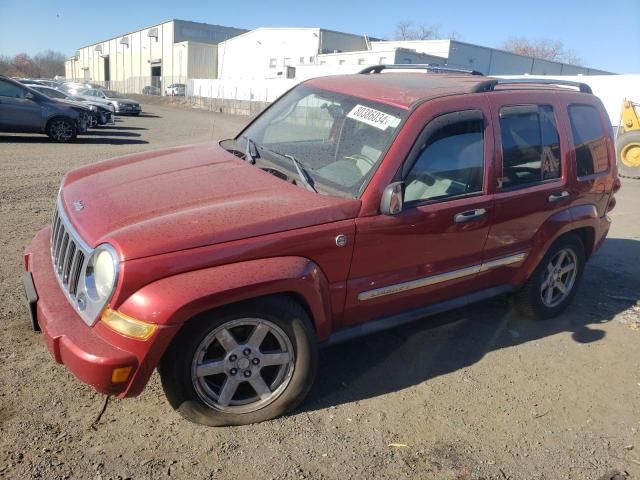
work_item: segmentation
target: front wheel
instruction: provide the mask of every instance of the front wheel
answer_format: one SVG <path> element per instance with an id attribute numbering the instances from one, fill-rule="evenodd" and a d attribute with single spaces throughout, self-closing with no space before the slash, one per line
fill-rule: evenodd
<path id="1" fill-rule="evenodd" d="M 307 312 L 296 302 L 286 297 L 269 297 L 218 310 L 204 317 L 194 319 L 182 329 L 164 356 L 159 367 L 163 387 L 169 403 L 185 418 L 196 423 L 212 426 L 242 425 L 260 422 L 280 416 L 296 407 L 309 391 L 314 379 L 317 362 L 317 343 Z"/>
<path id="2" fill-rule="evenodd" d="M 46 129 L 46 133 L 54 142 L 61 143 L 66 143 L 75 139 L 77 135 L 76 123 L 71 120 L 64 118 L 55 118 L 49 122 Z"/>
<path id="3" fill-rule="evenodd" d="M 584 246 L 578 236 L 568 235 L 554 243 L 523 288 L 516 294 L 516 305 L 521 312 L 531 318 L 543 320 L 555 317 L 564 311 L 571 302 L 576 292 L 578 284 L 583 272 L 585 260 Z"/>

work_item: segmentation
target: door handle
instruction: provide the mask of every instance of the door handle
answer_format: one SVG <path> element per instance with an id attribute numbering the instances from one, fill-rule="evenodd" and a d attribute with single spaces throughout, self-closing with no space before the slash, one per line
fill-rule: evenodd
<path id="1" fill-rule="evenodd" d="M 454 222 L 458 224 L 462 224 L 470 222 L 479 220 L 485 217 L 487 213 L 485 209 L 475 209 L 459 213 L 454 216 Z"/>
<path id="2" fill-rule="evenodd" d="M 548 200 L 551 203 L 557 202 L 566 198 L 570 196 L 568 191 L 563 191 L 561 192 L 553 193 L 549 195 Z"/>

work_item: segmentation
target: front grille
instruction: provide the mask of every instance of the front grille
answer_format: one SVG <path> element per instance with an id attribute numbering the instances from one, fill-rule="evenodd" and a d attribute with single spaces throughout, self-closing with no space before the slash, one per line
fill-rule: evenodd
<path id="1" fill-rule="evenodd" d="M 71 300 L 75 300 L 80 279 L 88 252 L 77 235 L 70 226 L 64 214 L 65 213 L 61 211 L 62 207 L 59 203 L 52 220 L 51 233 L 51 251 L 53 267 L 55 273 L 58 278 L 59 282 Z M 75 301 L 72 302 L 75 307 Z"/>

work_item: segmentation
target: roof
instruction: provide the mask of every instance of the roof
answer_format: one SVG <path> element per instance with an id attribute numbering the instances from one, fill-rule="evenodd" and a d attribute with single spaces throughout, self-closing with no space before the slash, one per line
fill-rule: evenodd
<path id="1" fill-rule="evenodd" d="M 478 75 L 462 74 L 427 73 L 389 73 L 345 75 L 314 78 L 304 84 L 332 91 L 338 92 L 405 109 L 410 109 L 416 102 L 441 96 L 468 93 L 475 86 L 492 78 Z"/>

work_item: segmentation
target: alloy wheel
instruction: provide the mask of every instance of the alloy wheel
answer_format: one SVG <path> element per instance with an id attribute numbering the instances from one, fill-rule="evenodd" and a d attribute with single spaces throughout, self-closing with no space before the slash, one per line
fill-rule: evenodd
<path id="1" fill-rule="evenodd" d="M 249 413 L 264 407 L 278 398 L 287 387 L 292 377 L 295 357 L 291 342 L 283 330 L 275 324 L 265 319 L 255 318 L 242 318 L 227 322 L 209 333 L 198 346 L 192 362 L 191 375 L 193 385 L 197 394 L 204 403 L 216 410 L 228 413 Z"/>
<path id="2" fill-rule="evenodd" d="M 56 141 L 61 142 L 65 142 L 69 140 L 73 137 L 73 129 L 71 125 L 67 121 L 63 120 L 55 120 L 51 125 L 50 129 L 51 135 Z"/>
<path id="3" fill-rule="evenodd" d="M 544 305 L 549 308 L 554 308 L 564 301 L 570 294 L 575 283 L 578 271 L 578 261 L 575 252 L 569 248 L 563 248 L 556 253 L 550 260 L 546 268 L 543 272 L 543 280 L 541 284 L 540 291 L 541 298 Z"/>

